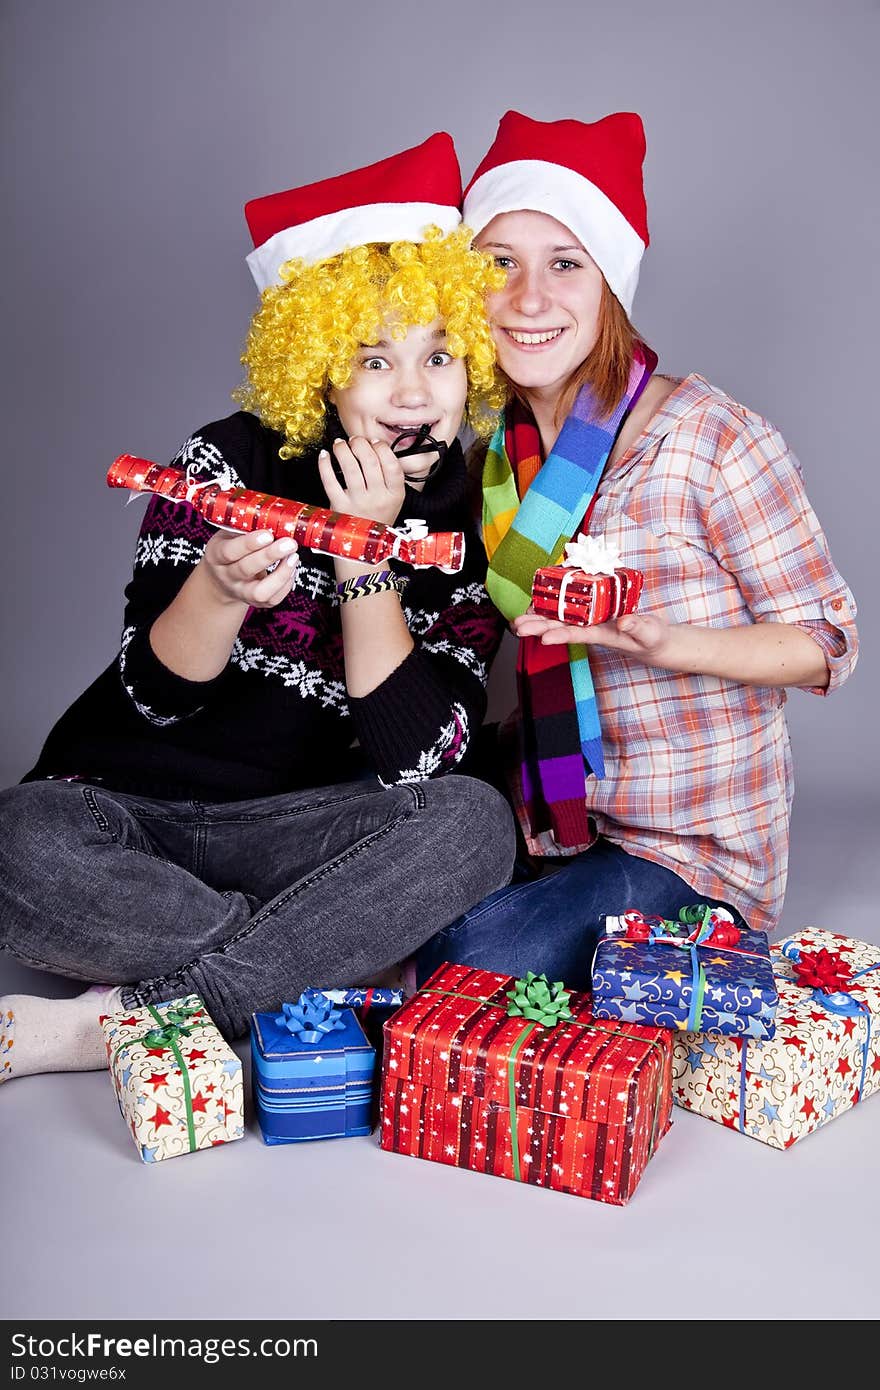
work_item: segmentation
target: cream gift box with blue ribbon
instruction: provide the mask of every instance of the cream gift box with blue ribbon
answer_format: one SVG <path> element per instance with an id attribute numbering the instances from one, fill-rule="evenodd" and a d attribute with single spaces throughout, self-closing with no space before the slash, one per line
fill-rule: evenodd
<path id="1" fill-rule="evenodd" d="M 727 910 L 700 904 L 682 908 L 677 922 L 646 916 L 635 910 L 606 919 L 605 932 L 597 944 L 592 966 L 593 1013 L 596 1018 L 630 1021 L 674 1030 L 707 1031 L 760 1038 L 773 1036 L 777 996 L 767 934 L 738 927 Z"/>
<path id="2" fill-rule="evenodd" d="M 295 1004 L 285 1002 L 279 1012 L 253 1014 L 251 1031 L 253 1090 L 261 1132 L 266 1143 L 275 1144 L 368 1134 L 371 1129 L 372 1087 L 376 1055 L 351 1007 L 337 1007 L 322 991 L 306 990 Z"/>
<path id="3" fill-rule="evenodd" d="M 244 1136 L 243 1082 L 241 1061 L 219 1032 L 198 995 L 191 996 L 101 1017 L 111 1077 L 120 1109 L 142 1160 L 149 1163 L 230 1142 Z"/>
<path id="4" fill-rule="evenodd" d="M 772 945 L 771 952 L 779 995 L 776 1032 L 773 1040 L 721 1037 L 704 1033 L 683 1033 L 676 1037 L 673 1062 L 675 1103 L 775 1147 L 786 1148 L 880 1090 L 880 946 L 819 929 L 805 929 Z"/>

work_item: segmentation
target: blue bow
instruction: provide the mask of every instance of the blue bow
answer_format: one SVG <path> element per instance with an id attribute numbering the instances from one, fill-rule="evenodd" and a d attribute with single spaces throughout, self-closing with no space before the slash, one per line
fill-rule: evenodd
<path id="1" fill-rule="evenodd" d="M 313 1044 L 320 1042 L 332 1031 L 342 1030 L 345 1026 L 341 1010 L 333 1007 L 329 1000 L 310 997 L 308 992 L 303 992 L 297 1004 L 283 1003 L 281 1014 L 274 1016 L 276 1025 L 287 1030 L 302 1043 Z"/>

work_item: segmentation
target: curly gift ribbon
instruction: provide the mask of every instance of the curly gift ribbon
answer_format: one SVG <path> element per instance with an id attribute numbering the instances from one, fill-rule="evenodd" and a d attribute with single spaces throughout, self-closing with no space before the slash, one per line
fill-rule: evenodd
<path id="1" fill-rule="evenodd" d="M 639 910 L 630 910 L 622 915 L 626 938 L 641 941 L 667 941 L 671 944 L 685 946 L 689 943 L 728 947 L 735 947 L 742 936 L 731 915 L 726 909 L 697 904 L 680 908 L 678 922 L 655 916 L 644 916 Z M 693 930 L 687 932 L 685 926 L 692 926 Z"/>
<path id="2" fill-rule="evenodd" d="M 297 1004 L 283 1003 L 281 1013 L 275 1016 L 274 1021 L 278 1027 L 285 1028 L 300 1042 L 310 1045 L 323 1041 L 330 1032 L 344 1029 L 345 1025 L 341 1009 L 336 1008 L 325 998 L 310 997 L 311 991 L 301 993 Z"/>
<path id="3" fill-rule="evenodd" d="M 702 904 L 694 904 L 680 909 L 678 922 L 655 916 L 646 917 L 636 909 L 623 914 L 626 938 L 638 941 L 664 944 L 688 950 L 691 964 L 691 999 L 685 1029 L 689 1031 L 700 1031 L 706 983 L 705 970 L 699 957 L 699 947 L 709 945 L 715 949 L 755 959 L 765 959 L 761 953 L 745 951 L 737 948 L 741 933 L 727 909 Z"/>
<path id="4" fill-rule="evenodd" d="M 513 1173 L 515 1180 L 522 1181 L 517 1120 L 515 1081 L 515 1065 L 518 1052 L 537 1027 L 542 1026 L 551 1030 L 564 1022 L 589 1031 L 599 1031 L 611 1036 L 628 1038 L 632 1042 L 632 1033 L 622 1029 L 615 1029 L 595 1020 L 585 1022 L 575 1017 L 568 1008 L 569 993 L 560 982 L 550 984 L 545 975 L 538 976 L 529 971 L 525 977 L 516 980 L 511 991 L 506 992 L 506 997 L 511 1001 L 506 1010 L 508 1017 L 526 1017 L 525 1008 L 536 1008 L 532 1001 L 536 994 L 545 999 L 543 988 L 535 990 L 535 985 L 546 986 L 549 1002 L 546 1013 L 553 1018 L 549 1024 L 530 1018 L 508 1053 L 508 1085 Z M 663 1082 L 663 1045 L 658 1041 L 645 1038 L 645 1044 L 659 1053 L 660 1059 L 649 1143 L 648 1157 L 652 1155 L 656 1144 Z M 504 1006 L 479 997 L 452 990 L 444 990 L 426 986 L 419 993 L 436 994 L 477 1003 L 485 1008 L 500 1009 Z M 525 1001 L 522 1008 L 516 1001 L 521 998 Z"/>

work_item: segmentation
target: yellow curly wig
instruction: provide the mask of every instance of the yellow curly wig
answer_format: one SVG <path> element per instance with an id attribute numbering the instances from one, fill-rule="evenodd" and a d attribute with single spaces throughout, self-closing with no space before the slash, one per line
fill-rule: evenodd
<path id="1" fill-rule="evenodd" d="M 470 247 L 470 231 L 461 227 L 444 237 L 438 228 L 428 229 L 425 242 L 362 245 L 311 265 L 295 259 L 282 266 L 283 285 L 266 289 L 250 325 L 242 361 L 248 376 L 233 398 L 286 438 L 280 455 L 288 459 L 323 437 L 327 389 L 347 386 L 359 347 L 379 341 L 387 324 L 396 340 L 404 338 L 409 325 L 427 325 L 439 316 L 446 324 L 448 352 L 466 360 L 468 379 L 468 420 L 481 433 L 491 426 L 491 412 L 504 402 L 504 388 L 495 369 L 495 353 L 485 309 L 485 294 L 504 285 L 505 271 L 495 266 L 491 257 Z"/>

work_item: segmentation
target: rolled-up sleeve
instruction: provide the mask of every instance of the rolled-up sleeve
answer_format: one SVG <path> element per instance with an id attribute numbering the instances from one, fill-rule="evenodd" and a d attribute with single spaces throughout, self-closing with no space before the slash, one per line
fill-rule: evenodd
<path id="1" fill-rule="evenodd" d="M 708 516 L 708 539 L 719 562 L 735 577 L 755 621 L 786 623 L 803 629 L 822 649 L 830 673 L 827 687 L 802 687 L 812 693 L 827 695 L 840 686 L 853 671 L 858 657 L 857 608 L 853 595 L 834 564 L 825 535 L 807 497 L 799 462 L 776 430 L 764 422 L 749 425 L 738 434 L 720 461 Z"/>

